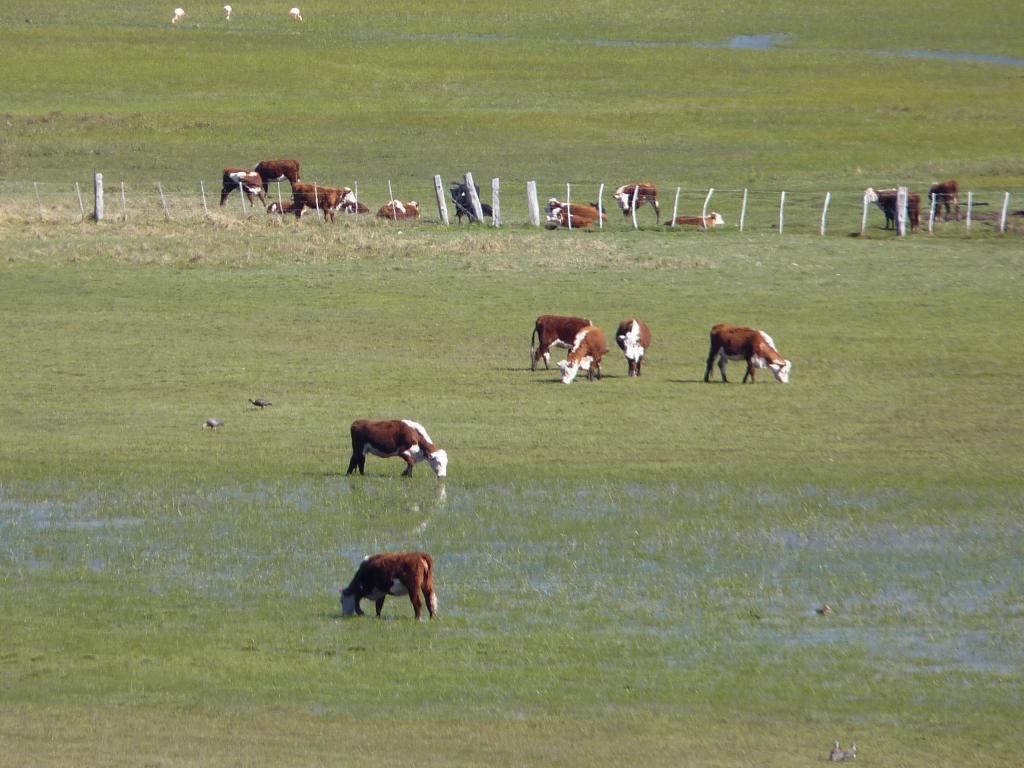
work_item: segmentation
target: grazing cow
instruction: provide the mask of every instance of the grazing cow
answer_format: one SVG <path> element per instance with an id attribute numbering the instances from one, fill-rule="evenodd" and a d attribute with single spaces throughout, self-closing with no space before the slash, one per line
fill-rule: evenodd
<path id="1" fill-rule="evenodd" d="M 434 564 L 429 554 L 422 552 L 405 552 L 401 553 L 382 553 L 365 558 L 358 568 L 350 583 L 340 591 L 343 616 L 364 615 L 360 605 L 361 599 L 368 599 L 375 602 L 376 616 L 380 617 L 385 597 L 389 595 L 397 596 L 408 595 L 413 607 L 416 619 L 420 620 L 424 599 L 430 618 L 436 617 L 438 604 L 433 580 Z"/>
<path id="2" fill-rule="evenodd" d="M 944 208 L 945 212 L 944 219 L 949 220 L 951 207 L 955 210 L 955 219 L 959 222 L 959 190 L 957 180 L 949 180 L 931 185 L 929 193 L 929 200 L 934 198 L 936 211 Z"/>
<path id="3" fill-rule="evenodd" d="M 537 361 L 543 358 L 546 370 L 550 368 L 550 350 L 552 346 L 562 347 L 568 349 L 572 347 L 578 333 L 584 328 L 592 324 L 588 319 L 579 317 L 550 315 L 541 315 L 536 319 L 534 328 L 531 338 L 531 370 L 535 371 Z"/>
<path id="4" fill-rule="evenodd" d="M 267 214 L 277 214 L 282 215 L 289 214 L 293 214 L 300 219 L 307 209 L 304 204 L 297 204 L 292 201 L 288 201 L 276 202 L 276 201 L 267 206 Z"/>
<path id="5" fill-rule="evenodd" d="M 562 373 L 562 384 L 571 384 L 580 369 L 588 371 L 588 380 L 601 379 L 601 363 L 603 356 L 609 351 L 604 333 L 597 326 L 589 325 L 579 331 L 570 350 L 566 360 L 558 362 L 559 367 Z"/>
<path id="6" fill-rule="evenodd" d="M 419 205 L 416 201 L 412 201 L 405 203 L 396 199 L 390 201 L 380 208 L 376 214 L 379 219 L 399 220 L 420 219 L 420 212 Z"/>
<path id="7" fill-rule="evenodd" d="M 172 20 L 172 24 L 176 24 L 183 20 L 187 14 L 183 8 L 178 7 L 173 10 Z"/>
<path id="8" fill-rule="evenodd" d="M 545 209 L 548 229 L 556 229 L 560 227 L 568 228 L 571 222 L 572 228 L 586 229 L 591 227 L 599 221 L 607 221 L 607 215 L 600 211 L 594 206 L 583 205 L 574 203 L 566 204 L 559 201 L 555 198 L 550 198 Z"/>
<path id="9" fill-rule="evenodd" d="M 643 321 L 636 318 L 630 318 L 620 323 L 616 332 L 616 341 L 619 347 L 623 351 L 628 363 L 628 376 L 637 377 L 641 375 L 641 367 L 643 359 L 651 342 L 651 333 L 649 328 Z"/>
<path id="10" fill-rule="evenodd" d="M 870 202 L 874 202 L 885 215 L 885 229 L 896 228 L 898 191 L 894 189 L 873 190 L 870 186 L 865 192 L 865 196 Z M 918 193 L 907 193 L 907 217 L 911 232 L 916 232 L 920 221 L 920 198 Z"/>
<path id="11" fill-rule="evenodd" d="M 269 188 L 270 182 L 288 181 L 293 185 L 300 181 L 299 170 L 299 162 L 295 160 L 268 160 L 259 162 L 254 170 L 261 178 L 265 187 Z"/>
<path id="12" fill-rule="evenodd" d="M 635 182 L 618 187 L 613 195 L 624 215 L 628 216 L 632 210 L 634 191 L 636 195 L 636 208 L 638 209 L 644 204 L 649 204 L 656 210 L 656 221 L 660 224 L 660 207 L 657 187 L 653 184 L 648 182 Z"/>
<path id="13" fill-rule="evenodd" d="M 464 215 L 468 217 L 469 224 L 477 221 L 468 186 L 464 183 L 459 184 L 455 184 L 450 187 L 450 194 L 456 209 L 457 220 L 461 225 L 461 219 Z M 481 208 L 483 216 L 493 216 L 493 211 L 491 206 L 481 201 Z M 475 185 L 478 199 L 480 191 L 479 185 Z"/>
<path id="14" fill-rule="evenodd" d="M 266 204 L 266 196 L 262 180 L 258 174 L 253 171 L 237 168 L 225 168 L 223 172 L 222 191 L 219 205 L 224 206 L 227 198 L 233 191 L 240 189 L 244 192 L 250 203 L 254 205 L 254 196 L 259 198 L 262 204 Z"/>
<path id="15" fill-rule="evenodd" d="M 360 474 L 364 474 L 366 456 L 370 454 L 381 457 L 400 457 L 408 464 L 403 476 L 411 476 L 416 463 L 426 459 L 439 479 L 446 476 L 448 458 L 446 451 L 437 447 L 432 441 L 422 425 L 412 420 L 387 420 L 383 421 L 355 420 L 350 427 L 353 451 L 347 471 L 348 475 L 358 468 Z"/>
<path id="16" fill-rule="evenodd" d="M 325 218 L 333 222 L 337 212 L 347 201 L 354 200 L 351 189 L 346 187 L 339 189 L 301 182 L 292 183 L 293 211 L 298 219 L 302 214 L 302 208 L 318 209 L 323 211 Z"/>
<path id="17" fill-rule="evenodd" d="M 726 375 L 727 360 L 746 360 L 747 370 L 742 382 L 749 380 L 754 383 L 756 368 L 769 368 L 779 383 L 788 383 L 792 365 L 791 361 L 785 359 L 779 354 L 772 338 L 766 333 L 760 330 L 724 324 L 718 324 L 711 329 L 710 340 L 710 348 L 704 381 L 708 383 L 716 354 L 723 382 L 728 382 Z"/>
<path id="18" fill-rule="evenodd" d="M 679 216 L 665 225 L 668 226 L 695 226 L 707 229 L 725 226 L 724 218 L 718 213 L 713 211 L 707 216 Z"/>

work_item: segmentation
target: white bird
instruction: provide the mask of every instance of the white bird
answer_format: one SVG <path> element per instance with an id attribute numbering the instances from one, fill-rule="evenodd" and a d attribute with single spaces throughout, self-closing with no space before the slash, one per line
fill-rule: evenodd
<path id="1" fill-rule="evenodd" d="M 172 23 L 176 24 L 182 20 L 186 15 L 185 9 L 178 7 L 174 9 L 172 19 Z"/>
<path id="2" fill-rule="evenodd" d="M 230 20 L 232 15 L 233 10 L 230 4 L 223 7 L 225 15 L 225 20 Z"/>
<path id="3" fill-rule="evenodd" d="M 295 21 L 301 22 L 302 20 L 301 10 L 297 7 L 292 7 L 289 12 L 289 16 Z"/>

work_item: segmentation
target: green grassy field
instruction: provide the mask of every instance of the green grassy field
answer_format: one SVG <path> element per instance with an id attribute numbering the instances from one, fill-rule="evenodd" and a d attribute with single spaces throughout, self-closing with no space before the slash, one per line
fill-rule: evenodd
<path id="1" fill-rule="evenodd" d="M 0 765 L 584 765 L 802 766 L 823 762 L 834 739 L 859 744 L 859 763 L 916 767 L 1013 765 L 1023 701 L 1024 419 L 1012 342 L 1022 334 L 1020 223 L 1006 235 L 954 224 L 900 241 L 873 224 L 855 239 L 864 186 L 956 176 L 967 189 L 1014 190 L 1024 176 L 1017 147 L 1024 82 L 1019 65 L 910 58 L 907 51 L 1023 57 L 1014 5 L 872 4 L 735 3 L 721 9 L 684 3 L 642 11 L 602 1 L 581 9 L 522 2 L 499 9 L 470 4 L 304 5 L 302 26 L 270 2 L 239 6 L 229 28 L 216 7 L 193 7 L 179 29 L 161 3 L 97 11 L 81 3 L 40 2 L 29 11 L 0 10 L 0 41 L 18 64 L 7 78 L 0 149 L 0 639 Z M 239 208 L 198 215 L 197 180 L 268 156 L 295 156 L 324 183 L 359 183 L 367 201 L 384 200 L 386 178 L 420 196 L 434 173 L 540 181 L 543 194 L 643 176 L 687 189 L 690 213 L 706 187 L 761 190 L 751 231 L 688 232 L 630 231 L 620 217 L 603 233 L 534 232 L 518 220 L 505 229 L 241 218 Z M 643 378 L 631 381 L 617 348 L 607 357 L 603 382 L 560 385 L 556 371 L 529 371 L 529 330 L 540 312 L 586 314 L 607 331 L 635 313 L 655 332 Z M 341 620 L 336 594 L 366 553 L 417 547 L 436 558 L 441 618 L 416 624 L 408 601 L 388 600 L 384 619 Z M 449 478 L 440 483 L 424 464 L 406 481 L 399 461 L 369 459 L 366 477 L 346 478 L 349 422 L 361 418 L 417 418 L 450 454 Z M 703 384 L 709 326 L 725 321 L 765 327 L 794 364 L 792 384 Z M 79 223 L 67 189 L 98 170 L 136 191 L 163 179 L 174 198 L 171 221 L 150 201 L 121 221 Z M 795 192 L 794 226 L 776 234 L 768 205 L 781 187 Z M 815 211 L 824 189 L 838 195 L 831 237 L 817 237 Z M 734 36 L 784 35 L 769 52 L 725 48 Z M 735 191 L 721 191 L 724 215 L 736 221 Z M 246 407 L 258 395 L 275 402 L 266 412 Z M 217 433 L 199 429 L 208 416 L 226 421 Z M 40 214 L 31 181 L 44 185 Z"/>

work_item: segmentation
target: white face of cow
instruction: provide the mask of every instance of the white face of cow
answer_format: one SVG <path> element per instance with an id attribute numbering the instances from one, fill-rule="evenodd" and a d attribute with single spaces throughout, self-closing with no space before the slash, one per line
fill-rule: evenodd
<path id="1" fill-rule="evenodd" d="M 724 225 L 724 219 L 721 214 L 716 212 L 712 212 L 711 217 L 713 221 L 712 226 L 717 228 Z"/>
<path id="2" fill-rule="evenodd" d="M 872 188 L 870 187 L 865 190 L 864 198 L 867 202 L 872 203 L 872 202 L 877 203 L 879 198 L 877 192 Z"/>
<path id="3" fill-rule="evenodd" d="M 439 449 L 434 453 L 427 456 L 427 460 L 437 477 L 442 478 L 446 477 L 447 472 L 448 456 L 444 449 Z"/>
<path id="4" fill-rule="evenodd" d="M 785 384 L 789 382 L 790 373 L 792 366 L 792 362 L 788 360 L 784 360 L 783 364 L 775 363 L 770 363 L 768 366 L 779 383 Z"/>
<path id="5" fill-rule="evenodd" d="M 627 360 L 637 362 L 644 356 L 645 350 L 640 341 L 640 330 L 638 322 L 634 321 L 629 332 L 620 337 L 623 344 L 624 353 Z"/>
<path id="6" fill-rule="evenodd" d="M 589 370 L 593 358 L 588 356 L 575 361 L 565 360 L 559 361 L 558 365 L 562 373 L 562 378 L 561 380 L 563 384 L 570 384 L 575 378 L 579 370 Z"/>

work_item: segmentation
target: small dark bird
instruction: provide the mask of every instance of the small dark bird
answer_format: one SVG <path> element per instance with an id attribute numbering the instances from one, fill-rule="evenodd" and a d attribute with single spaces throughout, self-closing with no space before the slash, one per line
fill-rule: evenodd
<path id="1" fill-rule="evenodd" d="M 820 607 L 815 608 L 815 612 L 820 615 L 827 616 L 832 614 L 833 610 L 829 604 L 825 604 Z"/>
<path id="2" fill-rule="evenodd" d="M 829 754 L 829 761 L 834 762 L 844 761 L 844 752 L 840 746 L 840 742 L 837 740 Z"/>
<path id="3" fill-rule="evenodd" d="M 215 430 L 220 427 L 225 423 L 221 420 L 213 418 L 207 418 L 204 422 L 201 429 L 208 429 Z"/>
<path id="4" fill-rule="evenodd" d="M 273 405 L 273 403 L 265 399 L 261 398 L 247 400 L 255 407 L 261 409 Z"/>

